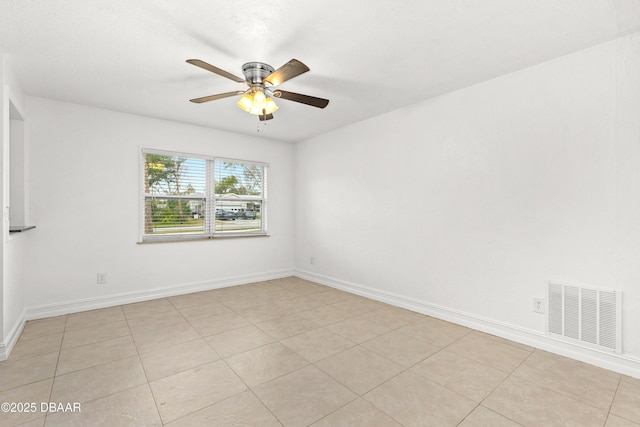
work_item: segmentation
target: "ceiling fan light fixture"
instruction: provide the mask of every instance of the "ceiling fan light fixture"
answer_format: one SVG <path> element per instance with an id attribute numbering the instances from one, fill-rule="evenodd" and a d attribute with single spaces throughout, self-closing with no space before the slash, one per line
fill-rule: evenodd
<path id="1" fill-rule="evenodd" d="M 253 107 L 259 108 L 261 110 L 265 108 L 266 104 L 266 97 L 263 91 L 258 89 L 254 92 L 253 97 Z"/>
<path id="2" fill-rule="evenodd" d="M 250 113 L 253 105 L 253 97 L 251 93 L 245 93 L 240 99 L 237 103 L 237 104 L 242 110 L 247 112 Z"/>
<path id="3" fill-rule="evenodd" d="M 270 114 L 278 110 L 279 108 L 276 104 L 274 100 L 271 98 L 267 98 L 266 101 L 265 110 L 267 114 Z"/>
<path id="4" fill-rule="evenodd" d="M 263 109 L 261 109 L 258 107 L 253 106 L 249 112 L 250 114 L 257 115 L 262 115 L 263 113 Z"/>
<path id="5" fill-rule="evenodd" d="M 244 94 L 236 104 L 244 111 L 254 115 L 258 115 L 271 114 L 279 108 L 273 99 L 265 95 L 264 91 L 259 88 L 254 88 L 253 90 Z"/>

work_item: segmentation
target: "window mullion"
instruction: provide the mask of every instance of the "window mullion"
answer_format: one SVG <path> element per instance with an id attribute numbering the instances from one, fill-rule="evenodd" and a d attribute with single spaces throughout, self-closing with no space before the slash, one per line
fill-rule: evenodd
<path id="1" fill-rule="evenodd" d="M 213 235 L 215 231 L 215 202 L 214 193 L 215 189 L 214 172 L 214 160 L 207 160 L 206 165 L 206 184 L 205 188 L 206 194 L 206 201 L 205 232 L 206 234 Z"/>
<path id="2" fill-rule="evenodd" d="M 262 189 L 261 196 L 262 197 L 261 204 L 261 230 L 266 230 L 267 226 L 267 168 L 263 166 L 261 176 Z"/>

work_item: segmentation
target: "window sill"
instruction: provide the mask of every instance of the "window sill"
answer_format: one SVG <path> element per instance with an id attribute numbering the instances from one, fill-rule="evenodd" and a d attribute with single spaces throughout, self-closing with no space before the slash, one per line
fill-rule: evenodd
<path id="1" fill-rule="evenodd" d="M 236 234 L 212 235 L 188 236 L 182 236 L 178 238 L 170 236 L 150 236 L 144 237 L 142 241 L 138 241 L 137 244 L 173 243 L 178 242 L 191 242 L 196 241 L 219 240 L 230 239 L 264 237 L 270 237 L 269 233 L 234 233 Z"/>

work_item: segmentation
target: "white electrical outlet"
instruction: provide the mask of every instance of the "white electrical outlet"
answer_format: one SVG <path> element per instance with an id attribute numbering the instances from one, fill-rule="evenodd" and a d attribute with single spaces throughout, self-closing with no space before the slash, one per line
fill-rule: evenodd
<path id="1" fill-rule="evenodd" d="M 107 273 L 97 273 L 97 284 L 106 284 L 107 282 Z"/>
<path id="2" fill-rule="evenodd" d="M 533 310 L 534 312 L 544 314 L 545 310 L 544 304 L 544 300 L 541 298 L 533 298 Z"/>
<path id="3" fill-rule="evenodd" d="M 315 259 L 313 256 L 309 258 L 309 263 L 312 265 L 316 264 L 315 263 Z"/>

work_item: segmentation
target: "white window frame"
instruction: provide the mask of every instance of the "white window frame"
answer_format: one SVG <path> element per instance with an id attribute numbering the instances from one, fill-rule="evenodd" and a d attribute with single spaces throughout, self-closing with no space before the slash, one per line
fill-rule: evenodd
<path id="1" fill-rule="evenodd" d="M 267 179 L 269 164 L 264 162 L 236 159 L 192 153 L 153 149 L 140 146 L 139 155 L 140 181 L 139 186 L 140 200 L 139 215 L 139 234 L 138 243 L 170 242 L 244 237 L 269 236 L 267 229 Z M 145 234 L 145 209 L 147 197 L 152 195 L 145 193 L 145 157 L 147 153 L 152 154 L 206 160 L 205 190 L 204 199 L 205 206 L 204 231 L 200 233 Z M 252 196 L 244 195 L 238 196 L 237 201 L 254 201 L 260 203 L 260 230 L 236 232 L 215 230 L 215 218 L 216 206 L 221 198 L 215 196 L 215 162 L 227 162 L 260 166 L 263 172 L 262 177 L 262 196 Z M 157 198 L 168 199 L 179 198 L 185 200 L 202 199 L 202 197 L 184 196 L 163 196 Z"/>

